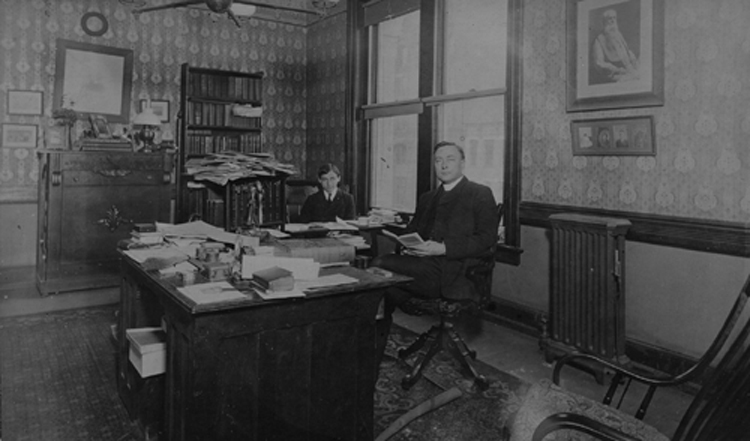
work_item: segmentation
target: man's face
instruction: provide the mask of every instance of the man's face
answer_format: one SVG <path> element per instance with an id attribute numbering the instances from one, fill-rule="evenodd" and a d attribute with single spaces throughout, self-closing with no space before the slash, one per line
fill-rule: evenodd
<path id="1" fill-rule="evenodd" d="M 460 178 L 463 174 L 465 162 L 461 155 L 460 149 L 453 145 L 446 145 L 441 147 L 435 152 L 434 161 L 435 170 L 437 177 L 442 183 L 449 184 Z"/>
<path id="2" fill-rule="evenodd" d="M 608 11 L 603 14 L 604 27 L 604 31 L 610 34 L 618 30 L 617 21 L 617 16 L 616 12 L 612 11 Z"/>
<path id="3" fill-rule="evenodd" d="M 331 171 L 318 177 L 322 188 L 327 192 L 331 193 L 335 190 L 338 185 L 340 178 L 334 171 Z"/>

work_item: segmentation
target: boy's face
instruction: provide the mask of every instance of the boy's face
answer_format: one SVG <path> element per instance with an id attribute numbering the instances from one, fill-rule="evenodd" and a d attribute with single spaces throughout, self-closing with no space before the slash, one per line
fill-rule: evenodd
<path id="1" fill-rule="evenodd" d="M 332 171 L 328 172 L 328 173 L 321 175 L 318 179 L 320 183 L 322 188 L 328 193 L 332 193 L 337 187 L 339 183 L 340 179 L 339 175 Z"/>

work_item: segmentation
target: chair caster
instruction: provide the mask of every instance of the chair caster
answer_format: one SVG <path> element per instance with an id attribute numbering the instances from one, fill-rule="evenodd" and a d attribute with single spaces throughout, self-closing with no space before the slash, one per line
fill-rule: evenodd
<path id="1" fill-rule="evenodd" d="M 488 389 L 489 387 L 489 383 L 487 379 L 482 375 L 480 375 L 475 378 L 475 384 L 480 391 L 484 391 Z"/>
<path id="2" fill-rule="evenodd" d="M 402 389 L 407 390 L 408 390 L 418 381 L 419 377 L 415 377 L 410 374 L 406 374 L 402 379 L 401 384 Z"/>

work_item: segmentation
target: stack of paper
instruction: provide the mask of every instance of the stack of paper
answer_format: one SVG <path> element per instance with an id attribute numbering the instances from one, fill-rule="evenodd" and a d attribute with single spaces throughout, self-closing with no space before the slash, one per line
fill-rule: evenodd
<path id="1" fill-rule="evenodd" d="M 206 283 L 177 288 L 180 292 L 192 300 L 197 304 L 217 303 L 226 301 L 247 298 L 247 296 L 236 289 L 232 285 L 225 281 Z"/>
<path id="2" fill-rule="evenodd" d="M 317 278 L 320 270 L 320 263 L 308 258 L 298 258 L 267 256 L 254 256 L 244 255 L 242 259 L 242 266 L 241 273 L 243 279 L 253 279 L 253 273 L 277 266 L 291 272 L 295 280 L 312 279 Z"/>
<path id="3" fill-rule="evenodd" d="M 190 159 L 185 163 L 186 172 L 196 180 L 207 180 L 224 186 L 230 181 L 243 178 L 265 176 L 274 176 L 278 173 L 289 175 L 298 174 L 293 164 L 286 164 L 279 162 L 271 155 L 267 153 L 251 153 L 247 154 L 230 151 L 208 155 L 204 157 Z"/>

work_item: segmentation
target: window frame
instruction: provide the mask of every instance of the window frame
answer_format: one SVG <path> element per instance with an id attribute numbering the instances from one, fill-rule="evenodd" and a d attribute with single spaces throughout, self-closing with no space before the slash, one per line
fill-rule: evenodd
<path id="1" fill-rule="evenodd" d="M 441 24 L 434 18 L 441 14 L 443 2 L 439 0 L 359 0 L 349 9 L 350 67 L 349 79 L 352 85 L 349 98 L 351 123 L 348 136 L 352 148 L 349 164 L 352 176 L 356 176 L 355 193 L 359 212 L 366 212 L 370 204 L 370 119 L 401 114 L 418 114 L 417 196 L 429 190 L 434 186 L 434 171 L 432 165 L 432 149 L 437 128 L 437 106 L 443 103 L 487 96 L 504 95 L 505 107 L 504 182 L 502 203 L 504 207 L 503 224 L 505 228 L 504 242 L 499 242 L 495 260 L 515 265 L 520 264 L 520 224 L 519 220 L 521 136 L 522 110 L 522 60 L 521 56 L 523 11 L 523 0 L 508 0 L 508 41 L 506 71 L 506 87 L 472 92 L 446 94 L 434 93 L 436 84 L 442 84 L 441 78 L 442 72 L 435 72 L 442 42 L 435 39 L 436 33 L 442 33 Z M 431 42 L 427 51 L 421 43 L 420 48 L 418 99 L 374 104 L 367 103 L 368 97 L 374 96 L 375 81 L 369 84 L 373 74 L 370 70 L 370 34 L 367 25 L 377 26 L 372 13 L 366 13 L 367 8 L 378 8 L 378 14 L 385 19 L 413 11 L 415 3 L 419 3 L 420 17 L 420 42 Z"/>

